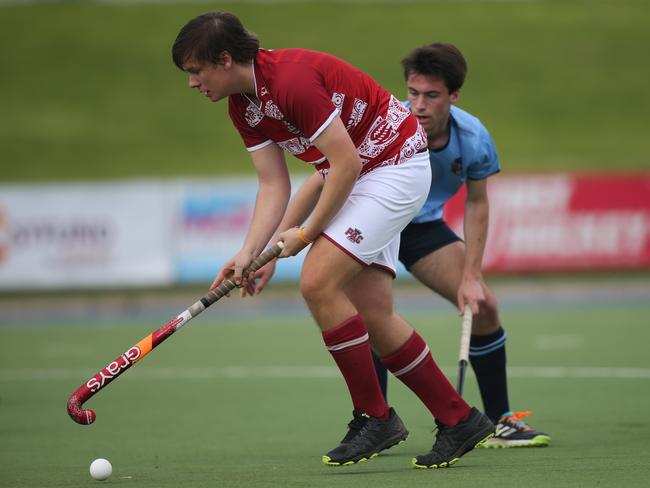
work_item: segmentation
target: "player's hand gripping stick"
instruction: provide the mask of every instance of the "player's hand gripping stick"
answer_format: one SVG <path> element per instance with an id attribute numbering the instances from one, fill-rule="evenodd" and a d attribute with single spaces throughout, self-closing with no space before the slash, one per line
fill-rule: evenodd
<path id="1" fill-rule="evenodd" d="M 234 289 L 236 285 L 232 280 L 226 279 L 217 287 L 209 291 L 206 295 L 175 318 L 134 345 L 79 387 L 69 398 L 67 404 L 67 410 L 70 417 L 76 422 L 83 425 L 89 425 L 95 421 L 96 415 L 94 411 L 83 409 L 82 405 L 99 391 L 144 357 L 156 347 L 184 325 L 211 305 Z M 279 256 L 285 244 L 280 241 L 256 258 L 246 270 L 245 274 L 255 272 L 272 260 Z"/>

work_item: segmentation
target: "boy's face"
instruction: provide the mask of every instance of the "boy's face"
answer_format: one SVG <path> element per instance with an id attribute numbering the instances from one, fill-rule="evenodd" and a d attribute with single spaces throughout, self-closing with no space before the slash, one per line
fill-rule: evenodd
<path id="1" fill-rule="evenodd" d="M 414 73 L 410 73 L 407 80 L 408 100 L 411 106 L 411 112 L 416 116 L 427 133 L 428 139 L 432 139 L 446 131 L 449 117 L 450 106 L 458 100 L 459 95 L 459 91 L 449 93 L 448 89 L 444 82 L 441 78 Z"/>
<path id="2" fill-rule="evenodd" d="M 233 88 L 232 69 L 232 59 L 228 56 L 223 63 L 216 64 L 211 62 L 198 62 L 193 57 L 183 64 L 183 69 L 189 76 L 189 87 L 197 89 L 211 101 L 216 102 L 238 91 Z"/>

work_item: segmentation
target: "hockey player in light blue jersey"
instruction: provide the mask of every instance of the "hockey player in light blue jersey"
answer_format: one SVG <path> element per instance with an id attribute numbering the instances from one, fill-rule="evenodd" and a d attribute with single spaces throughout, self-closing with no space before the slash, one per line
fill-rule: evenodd
<path id="1" fill-rule="evenodd" d="M 534 430 L 523 420 L 530 412 L 511 412 L 508 399 L 505 344 L 506 335 L 500 321 L 496 299 L 483 280 L 481 268 L 488 227 L 489 205 L 487 191 L 487 179 L 500 171 L 499 158 L 490 134 L 479 119 L 454 105 L 458 100 L 467 70 L 466 62 L 461 52 L 452 44 L 436 43 L 413 50 L 402 62 L 408 93 L 407 105 L 427 132 L 429 155 L 432 168 L 432 182 L 427 200 L 420 212 L 402 232 L 399 258 L 410 273 L 429 288 L 458 307 L 460 314 L 467 303 L 474 313 L 470 348 L 470 361 L 477 379 L 486 414 L 497 424 L 496 435 L 485 446 L 500 447 L 547 446 L 551 440 L 548 434 Z M 464 243 L 443 221 L 443 206 L 463 185 L 467 186 L 467 196 L 464 211 Z M 376 360 L 378 372 L 382 370 L 381 361 Z"/>

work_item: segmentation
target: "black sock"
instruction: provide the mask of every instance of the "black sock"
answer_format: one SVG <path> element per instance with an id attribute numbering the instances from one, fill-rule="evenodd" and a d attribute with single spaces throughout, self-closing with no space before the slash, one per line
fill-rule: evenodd
<path id="1" fill-rule="evenodd" d="M 373 360 L 379 381 L 380 386 L 384 397 L 387 402 L 387 368 L 382 364 L 378 355 L 373 351 L 372 356 L 373 356 Z"/>
<path id="2" fill-rule="evenodd" d="M 495 423 L 500 416 L 509 410 L 509 405 L 507 387 L 506 362 L 506 353 L 505 349 L 506 335 L 502 327 L 494 333 L 486 336 L 471 335 L 469 358 L 477 380 L 486 415 Z"/>

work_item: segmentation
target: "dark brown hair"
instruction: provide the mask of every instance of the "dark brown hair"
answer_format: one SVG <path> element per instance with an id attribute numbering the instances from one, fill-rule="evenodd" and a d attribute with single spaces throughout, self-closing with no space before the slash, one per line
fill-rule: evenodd
<path id="1" fill-rule="evenodd" d="M 404 76 L 406 80 L 412 74 L 418 74 L 432 76 L 442 79 L 447 87 L 450 93 L 457 91 L 462 87 L 467 71 L 467 64 L 462 54 L 458 48 L 452 44 L 442 43 L 439 42 L 417 48 L 410 52 L 408 56 L 401 61 L 404 71 Z"/>
<path id="2" fill-rule="evenodd" d="M 259 47 L 259 40 L 255 35 L 247 31 L 237 17 L 229 12 L 207 12 L 191 20 L 181 29 L 172 47 L 172 55 L 173 61 L 178 68 L 183 69 L 183 64 L 192 58 L 199 62 L 211 62 L 217 64 L 222 62 L 221 55 L 226 50 L 235 62 L 243 63 L 251 61 L 255 56 Z"/>

